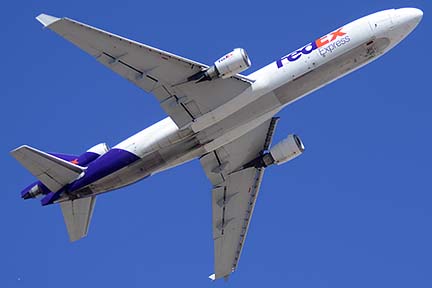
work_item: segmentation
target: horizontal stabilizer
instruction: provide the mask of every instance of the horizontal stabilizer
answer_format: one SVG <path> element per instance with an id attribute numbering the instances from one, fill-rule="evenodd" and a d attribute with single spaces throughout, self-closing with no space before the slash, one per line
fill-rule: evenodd
<path id="1" fill-rule="evenodd" d="M 12 156 L 22 164 L 32 175 L 36 177 L 52 192 L 57 192 L 63 187 L 79 177 L 85 170 L 85 168 L 79 166 L 44 152 L 28 146 L 24 145 L 12 151 L 11 152 Z"/>
<path id="2" fill-rule="evenodd" d="M 87 235 L 89 226 L 93 212 L 94 207 L 96 199 L 94 195 L 93 197 L 83 198 L 70 201 L 66 201 L 60 203 L 65 223 L 66 224 L 70 240 L 72 242 L 79 240 Z"/>

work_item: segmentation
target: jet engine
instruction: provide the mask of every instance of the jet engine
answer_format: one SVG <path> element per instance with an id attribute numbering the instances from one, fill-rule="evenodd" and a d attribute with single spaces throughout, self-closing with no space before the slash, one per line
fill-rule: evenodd
<path id="1" fill-rule="evenodd" d="M 273 164 L 280 165 L 289 161 L 297 157 L 302 154 L 305 148 L 300 138 L 296 134 L 291 134 L 285 139 L 280 142 L 270 149 L 270 154 L 273 160 Z"/>
<path id="2" fill-rule="evenodd" d="M 243 166 L 242 169 L 245 169 L 250 167 L 254 167 L 258 168 L 267 167 L 274 164 L 280 165 L 289 161 L 297 157 L 303 153 L 305 148 L 301 140 L 297 135 L 291 134 L 285 139 L 281 141 L 273 147 L 267 152 Z"/>
<path id="3" fill-rule="evenodd" d="M 86 166 L 96 159 L 103 155 L 104 154 L 109 151 L 109 148 L 106 143 L 101 143 L 94 146 L 89 149 L 83 154 L 78 157 L 73 163 L 82 166 Z"/>
<path id="4" fill-rule="evenodd" d="M 39 182 L 35 182 L 27 187 L 21 192 L 21 196 L 23 199 L 27 199 L 40 197 L 49 193 L 50 192 L 46 186 Z"/>
<path id="5" fill-rule="evenodd" d="M 92 152 L 98 154 L 100 156 L 104 154 L 109 151 L 109 148 L 107 144 L 105 143 L 100 143 L 87 150 L 87 152 Z"/>
<path id="6" fill-rule="evenodd" d="M 214 67 L 214 74 L 218 77 L 225 79 L 233 76 L 245 70 L 251 66 L 251 62 L 245 50 L 241 48 L 237 48 L 222 57 L 214 63 L 214 66 L 210 67 L 209 72 L 210 74 L 210 69 Z"/>
<path id="7" fill-rule="evenodd" d="M 214 65 L 203 71 L 201 71 L 189 77 L 187 81 L 192 81 L 196 80 L 198 84 L 198 82 L 204 81 L 208 81 L 213 79 L 220 78 L 225 79 L 233 76 L 245 70 L 251 66 L 251 62 L 245 50 L 241 48 L 237 48 L 218 59 L 214 64 Z"/>

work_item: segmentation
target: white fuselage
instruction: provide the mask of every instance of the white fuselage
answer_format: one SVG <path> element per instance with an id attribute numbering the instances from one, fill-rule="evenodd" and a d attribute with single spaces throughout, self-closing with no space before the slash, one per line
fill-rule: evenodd
<path id="1" fill-rule="evenodd" d="M 247 76 L 255 82 L 250 87 L 227 103 L 200 117 L 188 127 L 181 129 L 168 117 L 134 135 L 113 147 L 128 151 L 138 156 L 140 160 L 91 184 L 90 188 L 95 193 L 106 192 L 132 183 L 156 173 L 194 159 L 214 150 L 238 138 L 272 117 L 285 106 L 297 100 L 378 58 L 396 45 L 411 32 L 417 23 L 411 16 L 410 8 L 383 11 L 358 19 L 307 45 Z"/>

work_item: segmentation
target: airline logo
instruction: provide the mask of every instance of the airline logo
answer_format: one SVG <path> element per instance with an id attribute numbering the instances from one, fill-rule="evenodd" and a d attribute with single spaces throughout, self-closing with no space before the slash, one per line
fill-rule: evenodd
<path id="1" fill-rule="evenodd" d="M 322 37 L 291 53 L 287 55 L 276 61 L 277 67 L 280 68 L 287 62 L 292 62 L 296 61 L 302 57 L 302 55 L 306 55 L 309 54 L 318 48 L 319 54 L 324 58 L 326 54 L 331 53 L 337 48 L 348 43 L 350 39 L 343 30 L 343 27 L 331 33 Z"/>
<path id="2" fill-rule="evenodd" d="M 234 55 L 234 54 L 235 53 L 231 52 L 227 54 L 218 60 L 219 64 L 220 63 L 226 60 Z"/>

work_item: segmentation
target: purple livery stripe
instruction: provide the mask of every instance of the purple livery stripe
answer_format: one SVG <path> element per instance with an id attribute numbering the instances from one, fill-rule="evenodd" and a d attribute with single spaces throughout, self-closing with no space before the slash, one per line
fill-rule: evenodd
<path id="1" fill-rule="evenodd" d="M 96 153 L 92 152 L 86 152 L 80 156 L 79 157 L 74 159 L 72 162 L 75 163 L 75 164 L 83 167 L 88 165 L 95 160 L 100 157 L 100 155 Z"/>
<path id="2" fill-rule="evenodd" d="M 127 166 L 140 159 L 139 157 L 132 153 L 121 149 L 114 148 L 92 162 L 91 162 L 86 171 L 84 177 L 79 179 L 55 193 L 50 193 L 45 197 L 41 201 L 42 205 L 46 205 L 51 204 L 60 197 L 62 192 L 73 192 L 78 190 L 121 169 Z"/>
<path id="3" fill-rule="evenodd" d="M 88 185 L 104 177 L 109 175 L 118 170 L 129 165 L 134 162 L 141 159 L 133 153 L 120 149 L 113 148 L 105 154 L 90 164 L 87 169 L 84 177 L 74 182 L 68 187 L 67 191 L 70 192 L 75 191 Z"/>
<path id="4" fill-rule="evenodd" d="M 72 160 L 77 159 L 77 156 L 73 155 L 66 154 L 60 153 L 53 153 L 49 152 L 48 154 L 49 154 L 56 157 L 69 162 L 74 161 Z"/>
<path id="5" fill-rule="evenodd" d="M 85 153 L 79 156 L 72 155 L 60 153 L 48 153 L 51 155 L 59 158 L 66 161 L 71 162 L 77 165 L 84 167 L 86 166 L 93 161 L 97 159 L 100 155 L 96 153 L 92 152 L 85 152 Z"/>

